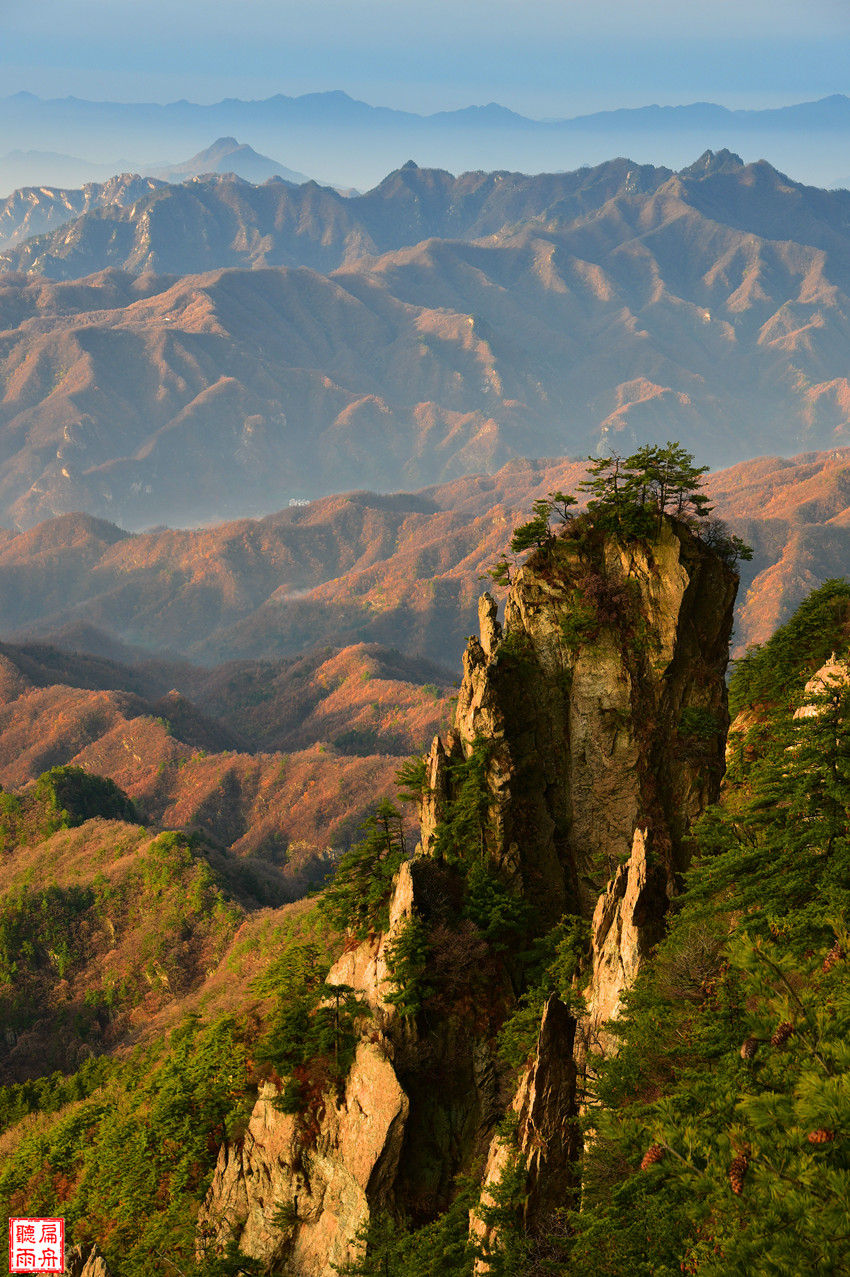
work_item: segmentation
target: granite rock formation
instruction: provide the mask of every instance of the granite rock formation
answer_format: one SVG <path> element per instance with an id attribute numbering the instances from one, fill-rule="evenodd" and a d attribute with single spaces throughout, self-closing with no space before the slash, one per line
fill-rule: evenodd
<path id="1" fill-rule="evenodd" d="M 70 1248 L 67 1253 L 65 1270 L 69 1277 L 113 1277 L 98 1246 L 94 1244 L 89 1246 L 79 1245 Z"/>
<path id="2" fill-rule="evenodd" d="M 376 1209 L 401 1209 L 417 1223 L 446 1208 L 458 1172 L 476 1173 L 482 1182 L 482 1210 L 472 1212 L 471 1232 L 485 1243 L 490 1233 L 486 1209 L 506 1167 L 518 1159 L 526 1174 L 525 1215 L 530 1228 L 570 1197 L 580 1143 L 576 1118 L 582 1101 L 577 1084 L 588 1042 L 607 1047 L 604 1024 L 617 1014 L 619 997 L 663 932 L 665 914 L 689 858 L 689 825 L 719 793 L 728 720 L 724 679 L 737 581 L 735 573 L 683 523 L 663 517 L 653 541 L 623 544 L 577 521 L 520 568 L 508 594 L 503 625 L 488 593 L 480 600 L 480 637 L 469 638 L 453 728 L 425 759 L 420 844 L 396 880 L 388 931 L 347 949 L 328 978 L 356 989 L 371 1011 L 342 1100 L 327 1100 L 305 1148 L 304 1119 L 276 1114 L 271 1093 L 262 1092 L 241 1147 L 224 1146 L 204 1214 L 222 1238 L 238 1236 L 242 1251 L 304 1277 L 324 1275 L 351 1254 L 356 1232 Z M 486 812 L 481 834 L 481 856 L 531 907 L 531 933 L 542 936 L 565 914 L 585 919 L 592 938 L 581 978 L 586 1013 L 575 1014 L 554 995 L 546 1003 L 535 1050 L 518 1074 L 510 1074 L 495 1056 L 494 1029 L 515 1006 L 519 990 L 513 956 L 505 952 L 489 965 L 462 922 L 462 897 L 444 834 L 465 760 L 482 758 Z M 401 1016 L 392 1001 L 392 946 L 413 918 L 430 928 L 433 985 L 451 983 L 453 1003 L 435 1001 L 429 1017 Z M 274 1227 L 271 1216 L 282 1203 L 286 1228 Z M 462 983 L 462 963 L 481 968 Z"/>

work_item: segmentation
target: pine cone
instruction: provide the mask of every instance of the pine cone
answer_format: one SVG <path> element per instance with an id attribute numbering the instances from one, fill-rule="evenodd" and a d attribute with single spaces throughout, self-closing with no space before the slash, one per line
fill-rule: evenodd
<path id="1" fill-rule="evenodd" d="M 747 1154 L 742 1153 L 734 1158 L 729 1168 L 729 1178 L 732 1191 L 737 1195 L 742 1194 L 744 1181 L 749 1163 L 749 1158 Z"/>
<path id="2" fill-rule="evenodd" d="M 827 972 L 840 961 L 846 957 L 846 952 L 837 941 L 822 963 L 822 971 Z"/>
<path id="3" fill-rule="evenodd" d="M 644 1155 L 641 1164 L 641 1170 L 645 1170 L 661 1161 L 664 1156 L 664 1149 L 657 1144 L 653 1144 Z"/>
<path id="4" fill-rule="evenodd" d="M 795 1031 L 793 1023 L 785 1021 L 779 1024 L 770 1039 L 770 1045 L 777 1048 L 783 1046 Z"/>
<path id="5" fill-rule="evenodd" d="M 834 1140 L 836 1135 L 835 1131 L 825 1128 L 821 1128 L 809 1133 L 808 1138 L 809 1144 L 818 1145 L 828 1143 Z"/>
<path id="6" fill-rule="evenodd" d="M 756 1054 L 758 1047 L 758 1040 L 752 1037 L 748 1037 L 743 1042 L 740 1049 L 740 1055 L 742 1059 L 748 1060 L 753 1058 Z"/>

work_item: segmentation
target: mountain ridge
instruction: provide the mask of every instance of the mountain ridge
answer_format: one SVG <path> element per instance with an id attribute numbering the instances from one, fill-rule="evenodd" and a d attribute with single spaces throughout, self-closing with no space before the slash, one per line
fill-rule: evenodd
<path id="1" fill-rule="evenodd" d="M 170 103 L 96 103 L 73 97 L 47 100 L 28 95 L 0 99 L 0 123 L 21 149 L 64 150 L 84 154 L 161 154 L 168 138 L 191 153 L 208 144 L 209 136 L 248 136 L 252 145 L 275 155 L 285 132 L 288 160 L 295 168 L 362 189 L 415 150 L 430 165 L 461 169 L 522 167 L 537 171 L 597 162 L 618 148 L 639 145 L 645 159 L 653 155 L 676 168 L 685 153 L 726 146 L 747 151 L 749 159 L 760 155 L 808 180 L 826 182 L 834 176 L 835 137 L 848 128 L 848 99 L 842 95 L 780 108 L 733 110 L 714 104 L 625 108 L 558 120 L 534 120 L 496 104 L 441 111 L 427 115 L 364 103 L 338 90 L 292 97 L 281 94 L 254 102 L 230 99 L 204 106 L 185 101 Z M 49 183 L 47 171 L 39 181 Z"/>
<path id="2" fill-rule="evenodd" d="M 670 105 L 649 104 L 638 107 L 623 107 L 543 120 L 525 115 L 495 102 L 427 113 L 371 104 L 352 96 L 343 90 L 325 90 L 294 96 L 278 93 L 264 99 L 225 98 L 208 105 L 182 99 L 164 103 L 142 102 L 94 101 L 71 95 L 60 98 L 45 98 L 24 90 L 0 99 L 0 107 L 67 106 L 112 110 L 117 108 L 127 113 L 175 109 L 205 112 L 233 105 L 247 108 L 304 110 L 309 106 L 317 105 L 330 110 L 350 109 L 357 112 L 372 112 L 409 119 L 434 119 L 449 120 L 475 112 L 493 113 L 545 128 L 557 128 L 563 125 L 621 117 L 637 118 L 646 113 L 662 113 L 666 119 L 682 118 L 686 113 L 707 111 L 740 120 L 775 120 L 801 117 L 809 122 L 812 115 L 844 121 L 850 118 L 850 96 L 839 93 L 829 94 L 822 98 L 775 107 L 749 108 L 729 108 L 717 103 L 703 101 Z"/>
<path id="3" fill-rule="evenodd" d="M 492 475 L 469 475 L 413 494 L 346 493 L 287 509 L 259 520 L 244 519 L 197 531 L 164 529 L 133 535 L 91 516 L 67 515 L 22 532 L 0 535 L 0 608 L 4 641 L 48 641 L 73 650 L 96 648 L 107 658 L 138 661 L 148 656 L 212 665 L 227 661 L 291 659 L 319 645 L 378 643 L 418 660 L 430 658 L 453 670 L 475 615 L 481 578 L 508 547 L 512 529 L 526 519 L 534 501 L 555 490 L 575 491 L 587 463 L 568 458 L 514 459 Z M 755 549 L 752 563 L 741 563 L 742 591 L 737 616 L 737 655 L 751 642 L 764 642 L 808 592 L 827 579 L 844 575 L 850 548 L 850 447 L 786 459 L 766 456 L 710 475 L 705 486 L 718 514 Z M 188 683 L 187 695 L 196 700 L 195 683 Z"/>
<path id="4" fill-rule="evenodd" d="M 134 528 L 264 514 L 286 503 L 355 487 L 412 490 L 468 472 L 495 471 L 513 456 L 579 454 L 674 438 L 718 468 L 748 456 L 842 445 L 850 436 L 850 394 L 844 350 L 850 338 L 850 194 L 804 187 L 765 164 L 743 165 L 731 152 L 706 153 L 683 173 L 618 160 L 574 173 L 531 178 L 507 173 L 452 175 L 408 164 L 365 195 L 346 198 L 318 184 L 253 186 L 221 177 L 153 189 L 122 209 L 100 209 L 2 256 L 0 279 L 0 440 L 7 451 L 0 473 L 0 520 L 22 527 L 80 508 Z M 38 269 L 69 277 L 51 282 Z"/>

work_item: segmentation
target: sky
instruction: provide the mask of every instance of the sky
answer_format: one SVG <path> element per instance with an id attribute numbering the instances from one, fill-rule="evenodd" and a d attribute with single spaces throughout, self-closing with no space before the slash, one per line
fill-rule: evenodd
<path id="1" fill-rule="evenodd" d="M 75 96 L 97 100 L 169 102 L 182 98 L 207 103 L 230 97 L 255 98 L 341 89 L 366 102 L 426 113 L 495 101 L 534 118 L 562 118 L 614 107 L 712 101 L 734 108 L 784 105 L 850 91 L 850 3 L 846 0 L 557 0 L 245 0 L 224 6 L 193 0 L 0 0 L 0 97 L 24 90 L 45 97 Z"/>

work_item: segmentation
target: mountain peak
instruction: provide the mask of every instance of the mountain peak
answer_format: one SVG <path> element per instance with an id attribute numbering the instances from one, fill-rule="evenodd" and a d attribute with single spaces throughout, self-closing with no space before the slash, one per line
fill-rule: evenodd
<path id="1" fill-rule="evenodd" d="M 680 176 L 701 177 L 725 171 L 730 171 L 744 167 L 744 162 L 740 156 L 725 147 L 716 152 L 708 149 L 693 163 L 680 171 Z"/>
<path id="2" fill-rule="evenodd" d="M 181 163 L 162 166 L 152 171 L 154 175 L 170 181 L 195 178 L 212 173 L 221 175 L 232 173 L 249 182 L 260 183 L 271 177 L 277 176 L 293 184 L 301 184 L 307 180 L 305 175 L 285 167 L 273 159 L 258 153 L 247 143 L 240 143 L 234 136 L 219 137 L 211 146 Z"/>

